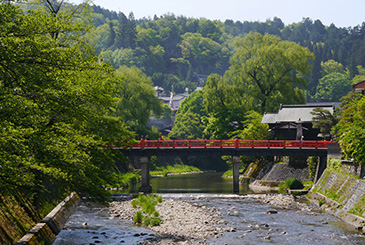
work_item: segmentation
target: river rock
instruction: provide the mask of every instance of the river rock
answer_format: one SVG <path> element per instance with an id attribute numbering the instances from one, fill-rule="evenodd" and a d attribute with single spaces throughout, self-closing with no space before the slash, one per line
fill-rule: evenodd
<path id="1" fill-rule="evenodd" d="M 187 240 L 192 241 L 192 239 L 205 239 L 209 237 L 219 237 L 224 230 L 216 224 L 225 224 L 225 222 L 220 219 L 221 213 L 217 210 L 213 208 L 209 208 L 204 205 L 191 204 L 182 200 L 166 199 L 161 203 L 156 206 L 156 210 L 160 215 L 162 221 L 160 226 L 148 227 L 160 236 L 164 237 L 168 236 L 179 237 L 183 240 Z M 131 207 L 131 200 L 126 201 L 115 201 L 110 204 L 110 210 L 113 214 L 113 218 L 120 218 L 128 220 L 132 220 L 137 210 L 136 210 Z M 235 232 L 235 228 L 229 228 L 230 232 Z M 115 216 L 119 214 L 119 217 Z"/>

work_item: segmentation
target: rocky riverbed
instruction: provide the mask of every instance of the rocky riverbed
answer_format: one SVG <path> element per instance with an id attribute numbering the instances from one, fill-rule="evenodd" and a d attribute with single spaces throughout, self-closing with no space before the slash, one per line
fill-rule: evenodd
<path id="1" fill-rule="evenodd" d="M 207 207 L 194 198 L 191 198 L 192 203 L 186 200 L 170 199 L 164 199 L 163 202 L 157 205 L 156 209 L 159 213 L 162 221 L 160 226 L 150 227 L 150 229 L 156 232 L 157 236 L 152 240 L 146 241 L 146 244 L 187 244 L 206 243 L 205 239 L 221 237 L 224 232 L 236 232 L 236 227 L 228 227 L 226 222 L 222 219 L 222 213 L 214 207 Z M 241 196 L 241 198 L 251 198 L 264 203 L 283 209 L 297 209 L 298 212 L 305 211 L 311 212 L 315 207 L 297 201 L 293 195 L 271 194 L 265 195 Z M 131 204 L 131 200 L 127 201 L 115 201 L 111 203 L 109 208 L 112 218 L 132 220 L 137 210 L 132 208 Z M 228 214 L 234 215 L 235 211 L 235 207 L 233 206 L 228 209 Z M 276 210 L 267 210 L 268 215 Z"/>

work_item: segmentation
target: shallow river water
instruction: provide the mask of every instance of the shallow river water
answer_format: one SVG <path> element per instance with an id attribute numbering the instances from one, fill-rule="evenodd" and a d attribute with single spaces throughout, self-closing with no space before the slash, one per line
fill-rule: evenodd
<path id="1" fill-rule="evenodd" d="M 213 175 L 212 173 L 192 176 L 175 176 L 151 180 L 154 191 L 165 199 L 170 198 L 186 200 L 192 203 L 218 209 L 222 213 L 223 227 L 235 227 L 234 232 L 224 232 L 220 238 L 208 238 L 205 242 L 213 244 L 265 244 L 269 243 L 276 244 L 365 244 L 365 236 L 361 233 L 354 231 L 353 227 L 347 225 L 338 219 L 326 213 L 302 211 L 276 208 L 266 204 L 258 202 L 255 196 L 260 194 L 229 194 L 232 187 L 231 180 L 220 179 L 220 174 Z M 137 244 L 154 237 L 155 233 L 147 229 L 133 226 L 131 222 L 118 219 L 112 219 L 104 206 L 90 205 L 84 203 L 77 208 L 66 224 L 66 228 L 57 237 L 55 244 Z M 217 177 L 213 185 L 225 183 L 227 189 L 214 191 L 212 186 L 201 180 L 206 177 L 211 180 L 213 176 Z M 195 177 L 201 185 L 190 185 Z M 276 214 L 267 214 L 267 210 L 276 210 Z M 180 185 L 188 179 L 189 185 Z M 176 185 L 172 185 L 173 179 L 177 179 Z M 250 192 L 247 189 L 241 192 Z M 153 183 L 157 180 L 160 184 Z"/>

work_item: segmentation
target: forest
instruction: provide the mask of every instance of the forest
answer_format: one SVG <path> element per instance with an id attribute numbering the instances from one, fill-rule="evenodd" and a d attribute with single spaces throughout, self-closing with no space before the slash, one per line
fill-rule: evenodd
<path id="1" fill-rule="evenodd" d="M 342 110 L 321 120 L 325 128 L 335 126 L 331 132 L 337 135 L 347 157 L 354 157 L 358 162 L 365 163 L 365 135 L 365 97 L 350 93 L 352 84 L 365 80 L 365 22 L 354 27 L 338 28 L 334 25 L 324 26 L 321 21 L 304 18 L 301 22 L 285 25 L 278 17 L 262 22 L 223 21 L 190 18 L 169 14 L 136 20 L 132 14 L 118 13 L 85 3 L 80 5 L 72 5 L 62 1 L 3 1 L 0 6 L 0 199 L 5 203 L 8 196 L 20 196 L 28 200 L 42 212 L 46 212 L 50 200 L 62 198 L 73 191 L 91 199 L 105 201 L 110 196 L 104 187 L 120 185 L 120 173 L 134 171 L 120 152 L 106 149 L 106 145 L 119 141 L 130 143 L 149 133 L 151 139 L 157 139 L 161 134 L 155 129 L 146 127 L 150 117 L 171 117 L 171 109 L 155 96 L 154 86 L 163 87 L 167 93 L 190 92 L 190 96 L 185 99 L 177 112 L 175 124 L 169 137 L 179 139 L 229 139 L 237 136 L 241 139 L 266 139 L 270 137 L 267 126 L 260 123 L 263 113 L 276 111 L 281 104 L 329 101 L 343 101 Z M 205 81 L 196 80 L 196 75 L 204 75 Z M 195 91 L 198 86 L 203 89 Z"/>
<path id="2" fill-rule="evenodd" d="M 138 67 L 151 78 L 155 86 L 163 87 L 168 92 L 173 88 L 175 92 L 183 92 L 186 86 L 191 92 L 196 85 L 192 83 L 195 74 L 209 75 L 215 73 L 221 75 L 230 68 L 230 57 L 236 52 L 235 42 L 251 32 L 274 35 L 285 41 L 294 42 L 308 49 L 313 53 L 315 58 L 309 62 L 313 70 L 305 77 L 308 82 L 306 93 L 307 102 L 326 101 L 339 101 L 340 96 L 349 91 L 351 82 L 357 75 L 364 75 L 365 59 L 365 22 L 353 27 L 343 28 L 337 27 L 333 24 L 326 26 L 319 20 L 313 20 L 309 18 L 303 18 L 301 22 L 285 25 L 278 16 L 265 22 L 237 21 L 227 20 L 223 22 L 218 20 L 199 19 L 189 18 L 172 14 L 166 14 L 162 16 L 155 16 L 151 19 L 135 19 L 133 13 L 118 13 L 104 9 L 99 6 L 92 6 L 92 19 L 95 24 L 90 33 L 96 49 L 96 54 L 102 57 L 103 61 L 110 64 L 115 68 L 124 65 Z M 325 83 L 330 79 L 334 72 L 340 73 L 335 90 L 346 90 L 340 95 L 329 95 Z M 322 66 L 328 61 L 332 62 L 327 68 L 332 67 L 337 70 L 329 70 Z M 356 82 L 364 78 L 355 78 Z"/>

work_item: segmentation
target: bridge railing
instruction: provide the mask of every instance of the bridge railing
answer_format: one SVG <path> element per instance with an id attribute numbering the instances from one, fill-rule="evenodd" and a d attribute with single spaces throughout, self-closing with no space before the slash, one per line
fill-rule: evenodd
<path id="1" fill-rule="evenodd" d="M 195 148 L 248 148 L 285 149 L 289 148 L 302 149 L 326 149 L 328 144 L 333 142 L 331 141 L 300 141 L 290 140 L 292 141 L 284 140 L 240 140 L 236 139 L 234 140 L 141 140 L 137 142 L 131 144 L 127 144 L 122 142 L 117 142 L 112 145 L 108 145 L 107 148 L 116 148 L 120 149 L 122 148 L 126 149 L 130 148 L 135 149 L 163 149 L 186 148 L 192 149 Z"/>

